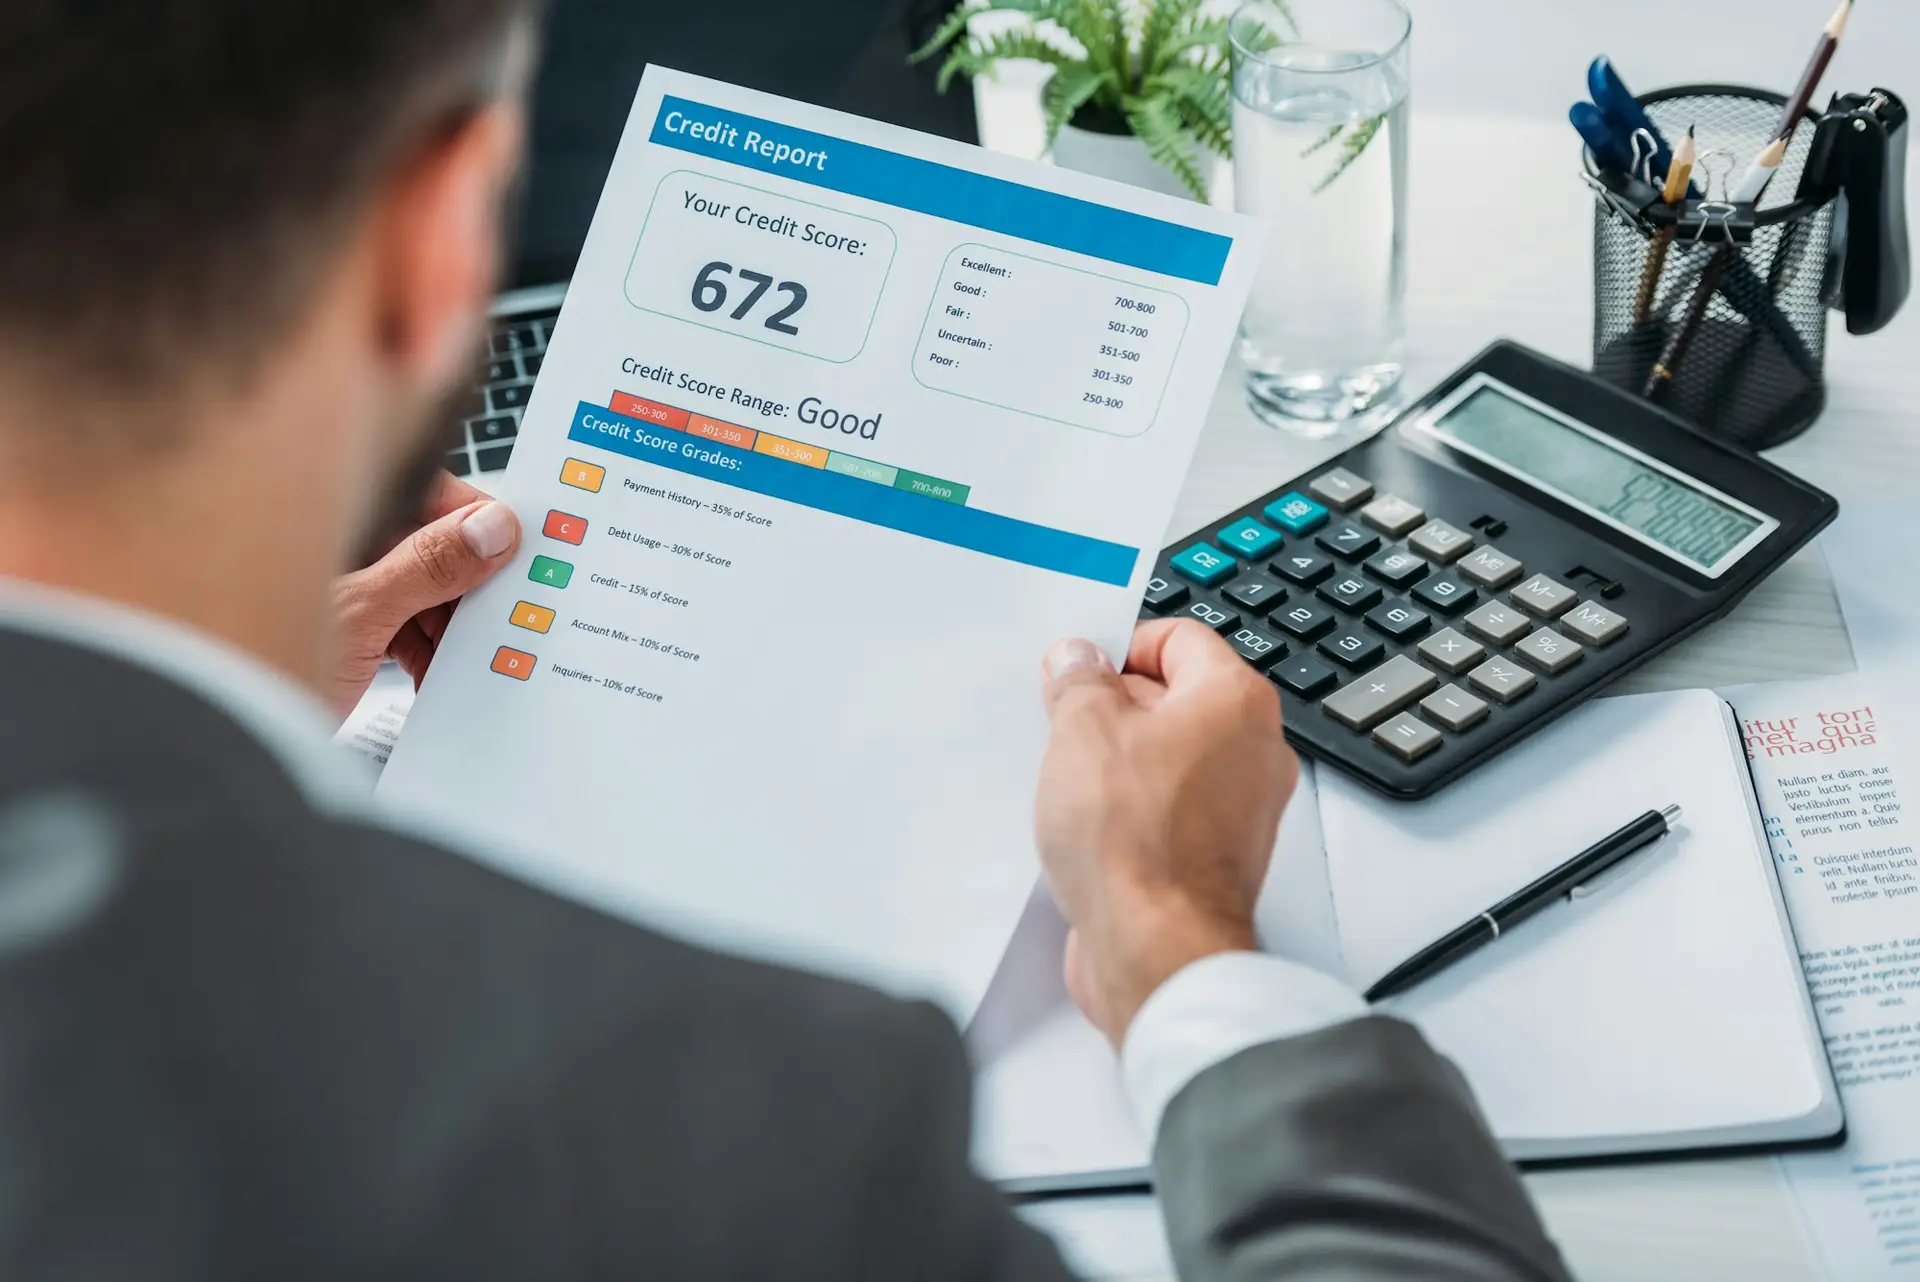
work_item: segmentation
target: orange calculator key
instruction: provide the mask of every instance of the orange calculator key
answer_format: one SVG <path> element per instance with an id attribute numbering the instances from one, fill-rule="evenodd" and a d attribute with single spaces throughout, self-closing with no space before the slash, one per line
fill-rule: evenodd
<path id="1" fill-rule="evenodd" d="M 490 666 L 493 672 L 523 681 L 529 679 L 536 663 L 536 656 L 501 645 L 497 651 Z"/>
<path id="2" fill-rule="evenodd" d="M 510 622 L 519 627 L 541 633 L 547 633 L 555 621 L 556 613 L 553 609 L 538 606 L 530 602 L 522 601 L 517 603 L 510 615 Z"/>
<path id="3" fill-rule="evenodd" d="M 570 458 L 564 464 L 560 479 L 563 484 L 596 493 L 601 490 L 606 473 L 605 467 Z"/>
<path id="4" fill-rule="evenodd" d="M 587 522 L 584 518 L 554 510 L 549 513 L 546 520 L 543 533 L 548 537 L 579 546 L 583 541 L 587 530 Z"/>

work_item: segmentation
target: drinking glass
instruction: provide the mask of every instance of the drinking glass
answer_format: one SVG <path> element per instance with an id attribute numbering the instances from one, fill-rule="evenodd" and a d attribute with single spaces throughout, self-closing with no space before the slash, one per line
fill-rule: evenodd
<path id="1" fill-rule="evenodd" d="M 1238 210 L 1267 220 L 1273 228 L 1239 335 L 1250 405 L 1268 423 L 1316 438 L 1371 425 L 1392 414 L 1403 369 L 1408 88 L 1411 17 L 1398 0 L 1251 0 L 1231 17 L 1235 202 Z"/>

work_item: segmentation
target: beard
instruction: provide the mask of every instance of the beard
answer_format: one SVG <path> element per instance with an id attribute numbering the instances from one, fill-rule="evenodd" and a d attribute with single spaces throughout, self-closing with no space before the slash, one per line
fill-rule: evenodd
<path id="1" fill-rule="evenodd" d="M 418 443 L 396 466 L 387 483 L 354 563 L 356 567 L 371 564 L 419 526 L 430 495 L 446 471 L 448 452 L 465 443 L 465 419 L 461 412 L 462 403 L 472 395 L 471 388 L 479 383 L 482 362 L 476 358 L 475 366 L 434 401 L 431 409 L 414 423 L 399 425 L 401 430 L 410 429 L 418 434 Z"/>

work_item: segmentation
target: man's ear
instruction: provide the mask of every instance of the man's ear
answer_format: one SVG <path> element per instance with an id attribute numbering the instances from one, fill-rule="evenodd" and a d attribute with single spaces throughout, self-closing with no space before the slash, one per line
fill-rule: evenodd
<path id="1" fill-rule="evenodd" d="M 382 197 L 375 245 L 380 339 L 404 380 L 418 387 L 442 388 L 464 373 L 476 358 L 477 326 L 494 291 L 501 255 L 506 201 L 519 161 L 525 126 L 522 108 L 506 102 L 486 108 L 420 151 L 395 174 Z"/>

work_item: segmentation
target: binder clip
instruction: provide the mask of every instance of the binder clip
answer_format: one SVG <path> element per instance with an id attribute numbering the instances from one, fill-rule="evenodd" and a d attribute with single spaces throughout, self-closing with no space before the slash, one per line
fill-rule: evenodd
<path id="1" fill-rule="evenodd" d="M 1801 197 L 1838 198 L 1823 295 L 1830 306 L 1844 313 L 1849 334 L 1872 335 L 1892 321 L 1911 294 L 1912 268 L 1906 205 L 1906 174 L 1910 117 L 1906 105 L 1888 89 L 1876 88 L 1866 94 L 1836 95 L 1819 123 L 1800 186 Z"/>

